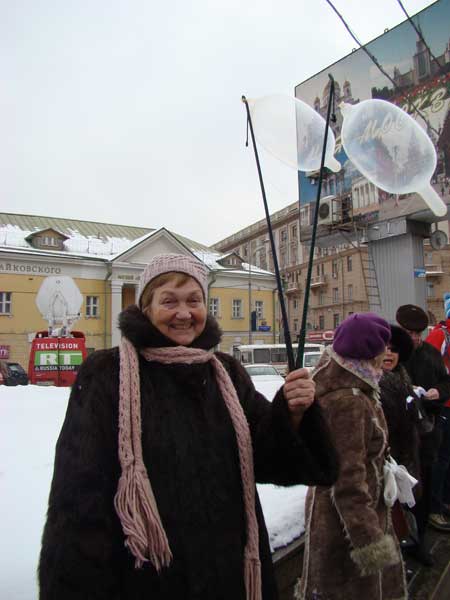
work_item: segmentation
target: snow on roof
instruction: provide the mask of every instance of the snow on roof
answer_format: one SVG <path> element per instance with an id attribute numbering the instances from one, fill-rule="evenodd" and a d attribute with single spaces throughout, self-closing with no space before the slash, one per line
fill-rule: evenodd
<path id="1" fill-rule="evenodd" d="M 103 239 L 96 236 L 89 236 L 80 234 L 77 229 L 68 229 L 67 238 L 63 243 L 64 251 L 50 250 L 45 251 L 52 254 L 63 255 L 71 254 L 78 255 L 95 256 L 99 258 L 112 258 L 114 255 L 122 253 L 142 239 L 148 236 L 148 233 L 136 240 L 132 240 L 122 237 L 115 237 L 105 236 Z M 41 230 L 37 228 L 33 230 L 23 229 L 16 225 L 8 224 L 0 225 L 0 247 L 11 249 L 27 249 L 32 251 L 33 247 L 25 240 L 29 235 Z M 44 252 L 43 250 L 39 249 L 39 253 Z"/>
<path id="2" fill-rule="evenodd" d="M 230 253 L 223 254 L 210 249 L 209 252 L 192 249 L 193 253 L 212 270 L 221 271 L 225 271 L 228 273 L 243 274 L 243 273 L 247 274 L 249 270 L 251 270 L 252 275 L 269 275 L 274 276 L 271 272 L 252 265 L 250 269 L 248 263 L 243 262 L 241 268 L 236 267 L 235 269 L 221 265 L 218 261 L 225 257 L 230 255 Z"/>
<path id="3" fill-rule="evenodd" d="M 130 239 L 123 237 L 84 235 L 74 228 L 67 228 L 65 232 L 67 238 L 63 244 L 63 250 L 39 249 L 34 248 L 26 239 L 29 235 L 43 229 L 36 227 L 32 230 L 28 229 L 23 229 L 17 225 L 9 224 L 0 224 L 0 252 L 15 250 L 19 252 L 46 254 L 54 256 L 65 256 L 70 255 L 74 257 L 96 258 L 106 260 L 111 260 L 136 246 L 155 235 L 160 230 L 150 231 L 138 238 Z M 242 274 L 249 271 L 249 263 L 242 263 L 241 267 L 232 268 L 221 265 L 218 261 L 231 253 L 223 254 L 189 239 L 169 231 L 178 240 L 185 246 L 210 269 L 216 271 L 225 271 L 232 274 Z M 251 265 L 251 275 L 274 275 L 269 271 Z"/>

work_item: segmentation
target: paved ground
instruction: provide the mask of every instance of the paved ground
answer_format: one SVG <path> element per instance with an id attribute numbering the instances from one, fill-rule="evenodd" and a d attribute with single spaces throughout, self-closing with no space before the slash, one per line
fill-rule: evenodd
<path id="1" fill-rule="evenodd" d="M 409 583 L 410 596 L 410 600 L 450 600 L 450 533 L 440 533 L 430 528 L 427 534 L 427 539 L 431 553 L 435 561 L 434 567 L 421 567 L 414 559 L 407 558 L 406 563 L 408 568 L 412 569 L 414 573 Z"/>

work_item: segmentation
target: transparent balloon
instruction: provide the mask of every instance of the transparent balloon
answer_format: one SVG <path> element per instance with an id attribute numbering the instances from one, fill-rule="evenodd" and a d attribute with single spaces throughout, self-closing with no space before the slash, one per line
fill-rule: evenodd
<path id="1" fill-rule="evenodd" d="M 251 114 L 255 136 L 259 144 L 282 162 L 299 171 L 314 171 L 320 168 L 326 122 L 322 116 L 305 103 L 293 97 L 285 95 L 271 95 L 255 99 L 249 99 L 248 104 Z M 328 133 L 325 161 L 325 166 L 334 172 L 338 172 L 342 166 L 334 157 L 335 137 L 330 127 Z"/>
<path id="2" fill-rule="evenodd" d="M 433 144 L 425 132 L 416 121 L 405 112 L 390 102 L 374 99 L 363 101 L 354 105 L 342 103 L 340 107 L 344 118 L 341 133 L 342 144 L 349 159 L 363 175 L 378 187 L 390 193 L 401 194 L 416 192 L 421 195 L 431 210 L 438 216 L 444 216 L 447 212 L 447 207 L 431 185 L 430 180 L 436 168 L 437 161 L 436 152 Z"/>

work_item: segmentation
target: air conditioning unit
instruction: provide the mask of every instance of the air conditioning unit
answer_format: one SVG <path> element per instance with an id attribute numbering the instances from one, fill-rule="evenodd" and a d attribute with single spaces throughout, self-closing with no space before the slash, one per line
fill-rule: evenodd
<path id="1" fill-rule="evenodd" d="M 333 204 L 335 200 L 335 196 L 330 195 L 324 197 L 320 199 L 318 214 L 318 225 L 329 225 L 333 223 Z"/>

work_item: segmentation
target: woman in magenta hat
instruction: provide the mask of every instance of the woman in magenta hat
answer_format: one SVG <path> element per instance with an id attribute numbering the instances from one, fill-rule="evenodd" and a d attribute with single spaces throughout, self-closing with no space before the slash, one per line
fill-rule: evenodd
<path id="1" fill-rule="evenodd" d="M 356 313 L 347 318 L 336 330 L 333 346 L 326 349 L 313 375 L 316 386 L 317 401 L 325 414 L 340 461 L 340 475 L 334 485 L 311 487 L 308 492 L 306 507 L 306 538 L 302 578 L 296 592 L 296 597 L 307 600 L 398 600 L 407 598 L 404 570 L 398 543 L 393 532 L 389 509 L 385 504 L 383 492 L 383 467 L 388 445 L 386 424 L 380 403 L 378 382 L 382 374 L 382 364 L 386 348 L 391 336 L 390 325 L 374 313 Z"/>
<path id="2" fill-rule="evenodd" d="M 210 350 L 219 344 L 221 333 L 215 320 L 207 314 L 207 270 L 194 256 L 169 254 L 156 256 L 145 269 L 140 282 L 138 306 L 131 306 L 120 314 L 121 347 L 96 352 L 83 363 L 71 393 L 66 418 L 57 444 L 54 474 L 39 566 L 40 600 L 270 600 L 276 597 L 268 538 L 254 481 L 291 485 L 299 483 L 329 485 L 337 478 L 337 462 L 321 412 L 314 401 L 314 385 L 304 370 L 291 372 L 271 404 L 256 391 L 244 369 L 231 356 Z"/>

